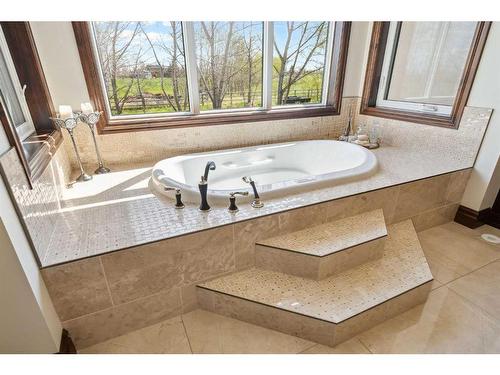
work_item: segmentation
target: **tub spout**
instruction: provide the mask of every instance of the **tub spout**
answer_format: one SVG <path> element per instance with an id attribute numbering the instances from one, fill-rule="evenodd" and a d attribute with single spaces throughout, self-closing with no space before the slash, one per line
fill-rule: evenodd
<path id="1" fill-rule="evenodd" d="M 200 193 L 201 201 L 199 208 L 200 211 L 209 211 L 211 208 L 209 204 L 208 203 L 207 197 L 208 187 L 208 175 L 210 170 L 215 170 L 216 166 L 215 162 L 211 161 L 208 161 L 205 167 L 204 175 L 201 176 L 200 181 L 198 185 Z"/>
<path id="2" fill-rule="evenodd" d="M 207 181 L 208 181 L 208 175 L 210 170 L 214 170 L 216 169 L 216 165 L 215 162 L 211 161 L 208 161 L 205 167 L 204 176 L 204 180 Z"/>
<path id="3" fill-rule="evenodd" d="M 245 176 L 241 178 L 244 182 L 250 184 L 253 190 L 254 195 L 254 199 L 251 204 L 252 207 L 257 208 L 261 208 L 265 205 L 261 201 L 256 187 L 255 182 L 250 176 Z"/>

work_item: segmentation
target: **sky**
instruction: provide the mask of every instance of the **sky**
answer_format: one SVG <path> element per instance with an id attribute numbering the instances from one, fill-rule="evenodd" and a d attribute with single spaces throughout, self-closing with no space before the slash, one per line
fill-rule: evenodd
<path id="1" fill-rule="evenodd" d="M 161 22 L 143 22 L 142 25 L 150 40 L 155 44 L 162 44 L 169 46 L 173 45 L 170 35 L 170 31 L 171 27 L 170 22 Z M 274 37 L 279 48 L 282 50 L 287 36 L 287 22 L 274 22 Z M 152 51 L 148 51 L 149 47 L 148 43 L 144 37 L 137 38 L 134 42 L 135 48 L 141 47 L 143 51 L 143 59 L 149 64 L 156 64 Z M 253 21 L 252 31 L 253 35 L 260 35 L 262 40 L 263 28 L 263 23 L 259 24 L 257 21 Z M 123 33 L 124 41 L 128 36 L 132 34 L 135 27 L 135 23 L 131 22 L 126 32 Z M 157 47 L 156 51 L 162 61 L 168 61 L 169 59 L 164 51 Z M 300 30 L 293 33 L 292 41 L 292 45 L 296 45 L 300 34 Z M 222 31 L 227 27 L 227 22 L 219 22 L 217 27 Z M 194 22 L 195 34 L 201 29 L 201 22 Z M 236 22 L 235 26 L 236 30 L 241 29 L 244 24 L 248 24 L 248 22 Z M 312 24 L 316 25 L 320 22 L 311 22 Z"/>

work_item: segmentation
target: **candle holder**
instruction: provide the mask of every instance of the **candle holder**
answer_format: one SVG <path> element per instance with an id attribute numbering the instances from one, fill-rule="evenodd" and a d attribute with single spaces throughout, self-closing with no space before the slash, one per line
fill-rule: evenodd
<path id="1" fill-rule="evenodd" d="M 66 119 L 59 118 L 51 118 L 54 123 L 60 128 L 67 130 L 70 136 L 76 156 L 80 170 L 80 175 L 75 180 L 79 182 L 83 182 L 91 180 L 92 176 L 88 175 L 85 171 L 83 167 L 74 137 L 74 132 L 73 134 L 74 129 L 77 125 L 78 121 L 78 116 L 76 117 L 70 117 Z"/>
<path id="2" fill-rule="evenodd" d="M 89 126 L 92 136 L 98 162 L 98 167 L 94 173 L 97 174 L 103 174 L 108 173 L 112 170 L 104 166 L 100 152 L 98 146 L 95 134 L 95 126 L 99 120 L 100 116 L 101 116 L 102 112 L 92 112 L 88 114 L 80 113 L 78 115 L 78 119 L 85 123 Z"/>

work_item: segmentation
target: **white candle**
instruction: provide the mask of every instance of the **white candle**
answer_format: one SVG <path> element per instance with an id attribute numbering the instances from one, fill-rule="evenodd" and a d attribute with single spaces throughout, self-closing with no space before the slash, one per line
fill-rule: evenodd
<path id="1" fill-rule="evenodd" d="M 60 105 L 59 108 L 59 114 L 60 118 L 64 120 L 69 118 L 73 118 L 73 111 L 70 105 Z"/>
<path id="2" fill-rule="evenodd" d="M 91 103 L 86 102 L 88 103 L 81 103 L 81 110 L 83 114 L 88 115 L 94 112 L 93 108 L 91 104 Z"/>

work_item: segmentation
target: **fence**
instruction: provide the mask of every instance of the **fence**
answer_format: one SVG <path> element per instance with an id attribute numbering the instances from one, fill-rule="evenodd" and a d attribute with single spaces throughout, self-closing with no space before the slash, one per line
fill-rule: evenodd
<path id="1" fill-rule="evenodd" d="M 233 108 L 256 107 L 260 106 L 262 102 L 260 93 L 254 93 L 248 104 L 248 94 L 240 92 L 229 92 L 224 98 L 222 108 Z M 321 101 L 321 91 L 318 87 L 314 89 L 296 90 L 291 90 L 288 97 L 284 100 L 284 104 L 317 103 Z M 164 107 L 170 107 L 169 101 L 164 96 L 156 95 L 148 95 L 144 97 L 146 109 L 160 109 Z M 129 97 L 124 105 L 124 110 L 131 112 L 135 111 L 142 112 L 143 108 L 142 99 L 139 95 L 133 97 Z M 207 107 L 211 107 L 211 102 L 208 93 L 200 93 L 200 104 L 202 108 Z M 276 104 L 278 94 L 276 90 L 272 92 L 272 102 Z M 180 97 L 180 102 L 183 103 L 184 98 Z"/>

